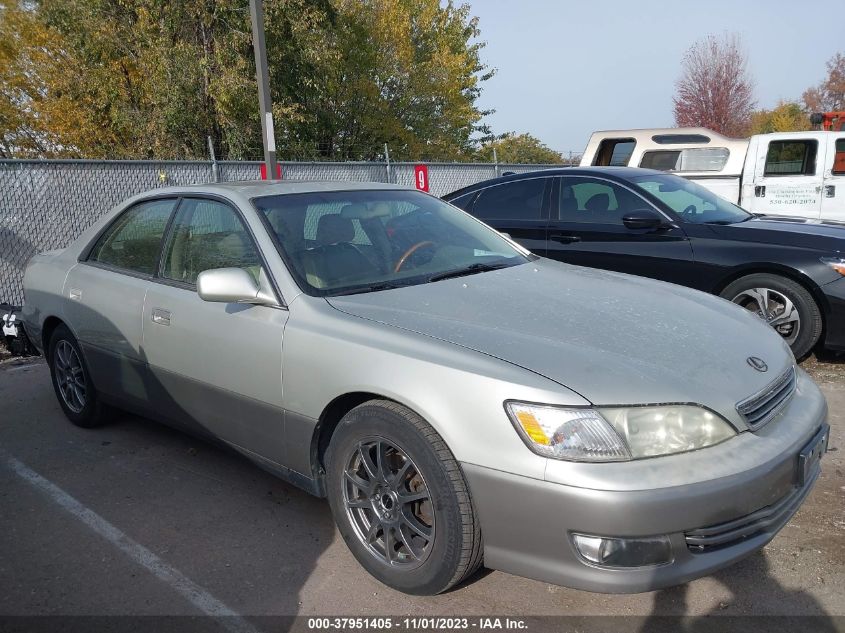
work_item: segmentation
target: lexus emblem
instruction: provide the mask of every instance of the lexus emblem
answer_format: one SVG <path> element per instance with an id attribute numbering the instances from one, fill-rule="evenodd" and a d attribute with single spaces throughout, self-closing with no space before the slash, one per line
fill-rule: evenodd
<path id="1" fill-rule="evenodd" d="M 767 372 L 768 368 L 767 364 L 761 359 L 757 357 L 752 356 L 747 358 L 747 362 L 749 366 L 760 372 Z"/>

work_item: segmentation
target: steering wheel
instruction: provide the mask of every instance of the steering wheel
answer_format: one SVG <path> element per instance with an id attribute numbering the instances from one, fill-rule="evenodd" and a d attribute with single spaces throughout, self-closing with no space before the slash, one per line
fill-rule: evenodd
<path id="1" fill-rule="evenodd" d="M 435 246 L 434 242 L 429 240 L 421 241 L 413 245 L 405 251 L 403 255 L 399 258 L 394 268 L 394 273 L 398 273 L 410 256 L 420 248 L 427 246 Z"/>
<path id="2" fill-rule="evenodd" d="M 696 213 L 697 212 L 697 208 L 695 204 L 690 204 L 683 210 L 682 214 L 687 215 L 692 215 Z"/>

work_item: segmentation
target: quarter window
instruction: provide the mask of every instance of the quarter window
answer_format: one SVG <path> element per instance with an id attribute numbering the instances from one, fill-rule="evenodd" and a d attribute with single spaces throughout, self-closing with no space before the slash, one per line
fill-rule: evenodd
<path id="1" fill-rule="evenodd" d="M 256 247 L 236 212 L 228 205 L 217 201 L 201 199 L 184 199 L 181 205 L 169 237 L 165 255 L 162 276 L 169 279 L 194 285 L 200 272 L 210 269 L 236 267 L 247 271 L 258 281 L 260 260 Z"/>
<path id="2" fill-rule="evenodd" d="M 604 139 L 600 144 L 593 163 L 594 166 L 627 166 L 635 148 L 636 144 L 635 139 L 629 138 L 624 139 Z"/>
<path id="3" fill-rule="evenodd" d="M 492 186 L 482 190 L 472 208 L 473 214 L 483 220 L 515 219 L 524 220 L 543 220 L 543 199 L 547 178 L 529 178 Z"/>
<path id="4" fill-rule="evenodd" d="M 171 199 L 139 203 L 120 215 L 100 238 L 89 255 L 89 260 L 117 268 L 152 276 L 157 268 L 163 235 L 176 201 Z"/>
<path id="5" fill-rule="evenodd" d="M 770 141 L 767 153 L 764 174 L 766 176 L 811 175 L 815 174 L 816 168 L 817 142 L 813 140 L 779 140 L 781 141 Z"/>
<path id="6" fill-rule="evenodd" d="M 570 222 L 623 225 L 622 217 L 630 211 L 647 207 L 647 203 L 634 193 L 625 188 L 609 182 L 585 178 L 565 177 L 561 179 L 559 199 L 559 217 L 561 221 Z"/>

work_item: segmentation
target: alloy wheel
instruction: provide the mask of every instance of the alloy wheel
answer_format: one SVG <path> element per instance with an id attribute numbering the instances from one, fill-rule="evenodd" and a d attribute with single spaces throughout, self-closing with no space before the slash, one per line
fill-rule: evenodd
<path id="1" fill-rule="evenodd" d="M 59 391 L 66 406 L 75 413 L 81 413 L 85 406 L 87 390 L 85 373 L 79 355 L 73 346 L 67 340 L 60 340 L 56 345 L 54 356 L 54 367 Z"/>
<path id="2" fill-rule="evenodd" d="M 435 533 L 435 517 L 430 492 L 417 466 L 405 452 L 394 443 L 383 438 L 369 438 L 360 442 L 349 457 L 344 473 L 343 500 L 347 515 L 360 541 L 375 558 L 390 566 L 411 569 L 419 566 L 426 560 L 432 549 Z"/>
<path id="3" fill-rule="evenodd" d="M 776 330 L 785 340 L 791 346 L 797 338 L 800 331 L 801 324 L 800 315 L 794 303 L 783 293 L 769 288 L 752 288 L 741 292 L 732 299 L 733 302 L 753 312 Z"/>

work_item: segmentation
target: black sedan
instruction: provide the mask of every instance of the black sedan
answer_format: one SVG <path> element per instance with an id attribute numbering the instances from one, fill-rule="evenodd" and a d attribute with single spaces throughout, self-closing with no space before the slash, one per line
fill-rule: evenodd
<path id="1" fill-rule="evenodd" d="M 752 215 L 701 186 L 665 172 L 632 168 L 597 167 L 553 169 L 486 180 L 443 197 L 511 237 L 536 254 L 573 264 L 613 270 L 672 282 L 719 295 L 757 313 L 781 334 L 800 360 L 818 344 L 832 350 L 845 350 L 845 224 L 794 218 Z"/>

